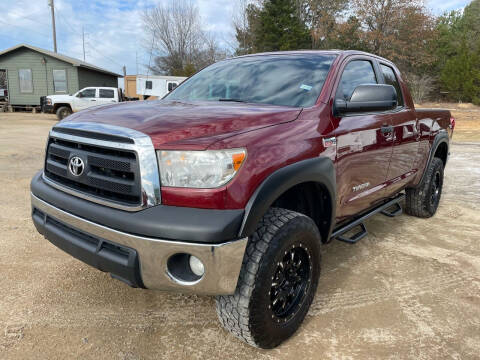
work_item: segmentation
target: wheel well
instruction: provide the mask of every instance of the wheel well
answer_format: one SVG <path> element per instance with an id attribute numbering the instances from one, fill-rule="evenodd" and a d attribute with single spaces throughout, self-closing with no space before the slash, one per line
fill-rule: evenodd
<path id="1" fill-rule="evenodd" d="M 275 200 L 272 206 L 283 208 L 301 213 L 313 219 L 318 227 L 322 238 L 322 242 L 327 242 L 331 224 L 332 200 L 328 191 L 323 184 L 314 182 L 306 182 L 294 186 L 282 194 L 279 198 Z"/>
<path id="2" fill-rule="evenodd" d="M 445 167 L 447 161 L 448 153 L 448 145 L 444 142 L 442 142 L 437 148 L 435 152 L 434 157 L 440 158 L 442 161 Z"/>
<path id="3" fill-rule="evenodd" d="M 59 108 L 63 106 L 65 106 L 71 109 L 71 108 L 70 104 L 66 103 L 61 103 L 59 104 L 55 104 L 54 107 L 54 111 L 55 113 L 58 109 Z"/>

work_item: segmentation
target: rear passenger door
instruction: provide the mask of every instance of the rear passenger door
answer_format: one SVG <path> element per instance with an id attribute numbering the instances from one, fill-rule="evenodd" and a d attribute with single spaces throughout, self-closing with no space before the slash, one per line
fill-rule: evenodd
<path id="1" fill-rule="evenodd" d="M 413 108 L 409 107 L 406 103 L 404 93 L 399 78 L 399 74 L 395 67 L 385 62 L 379 61 L 379 68 L 384 83 L 394 86 L 397 92 L 398 107 L 390 112 L 390 118 L 394 130 L 393 135 L 393 148 L 391 160 L 387 175 L 387 185 L 385 189 L 386 196 L 392 196 L 407 184 L 412 179 L 415 172 L 414 165 L 418 151 L 419 141 L 416 114 Z"/>
<path id="2" fill-rule="evenodd" d="M 386 178 L 392 151 L 393 138 L 389 114 L 384 112 L 363 112 L 333 117 L 337 149 L 336 162 L 337 190 L 337 221 L 341 221 L 373 206 L 383 198 Z M 350 57 L 340 71 L 341 75 L 337 82 L 333 100 L 339 99 L 349 100 L 355 88 L 360 85 L 381 83 L 381 78 L 378 72 L 378 66 L 374 59 L 364 56 Z"/>
<path id="3" fill-rule="evenodd" d="M 104 104 L 114 103 L 116 102 L 115 97 L 115 90 L 111 89 L 104 89 L 100 88 L 98 92 L 97 104 L 99 105 Z"/>

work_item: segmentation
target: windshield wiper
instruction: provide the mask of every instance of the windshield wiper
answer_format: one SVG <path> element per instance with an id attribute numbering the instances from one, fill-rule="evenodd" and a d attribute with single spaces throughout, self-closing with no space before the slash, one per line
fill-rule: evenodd
<path id="1" fill-rule="evenodd" d="M 219 98 L 218 101 L 225 102 L 235 102 L 246 103 L 247 101 L 245 100 L 233 98 Z"/>

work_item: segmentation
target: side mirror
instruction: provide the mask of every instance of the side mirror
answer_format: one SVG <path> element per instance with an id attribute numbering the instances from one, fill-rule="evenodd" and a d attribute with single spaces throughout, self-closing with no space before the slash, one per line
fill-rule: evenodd
<path id="1" fill-rule="evenodd" d="M 395 89 L 392 85 L 380 84 L 371 84 L 367 85 L 360 85 L 356 87 L 349 101 L 346 101 L 342 99 L 335 99 L 335 113 L 336 115 L 348 113 L 378 111 L 385 111 L 394 109 L 397 105 L 397 94 Z"/>
<path id="2" fill-rule="evenodd" d="M 81 98 L 82 98 L 82 94 L 80 91 L 77 95 L 76 93 L 76 97 Z"/>

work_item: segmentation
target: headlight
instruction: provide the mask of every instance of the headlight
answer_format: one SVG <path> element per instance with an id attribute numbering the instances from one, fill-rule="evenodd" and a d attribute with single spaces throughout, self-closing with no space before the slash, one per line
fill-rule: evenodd
<path id="1" fill-rule="evenodd" d="M 161 177 L 161 185 L 173 187 L 206 188 L 215 188 L 224 185 L 234 177 L 242 164 L 246 156 L 246 150 L 242 149 L 229 149 L 227 150 L 184 151 L 158 151 L 157 154 Z"/>
<path id="2" fill-rule="evenodd" d="M 46 104 L 49 105 L 53 104 L 52 103 L 52 100 L 49 98 L 46 99 Z"/>

